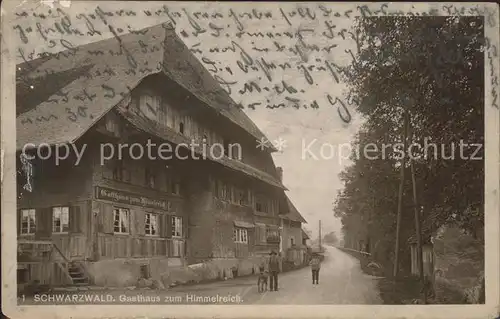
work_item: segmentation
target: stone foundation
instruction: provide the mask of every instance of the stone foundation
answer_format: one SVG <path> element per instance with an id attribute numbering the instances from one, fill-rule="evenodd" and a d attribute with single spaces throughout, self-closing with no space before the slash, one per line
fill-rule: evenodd
<path id="1" fill-rule="evenodd" d="M 127 260 L 123 259 L 105 260 L 86 264 L 88 272 L 91 275 L 93 284 L 97 286 L 112 287 L 125 287 L 136 286 L 142 275 L 141 270 L 141 265 L 149 265 L 150 275 L 151 279 L 161 281 L 165 287 L 180 285 L 188 283 L 197 283 L 206 281 L 231 279 L 235 276 L 245 276 L 259 273 L 259 266 L 265 263 L 265 257 L 256 256 L 245 259 L 227 258 L 216 258 L 201 263 L 185 266 L 179 260 L 170 258 L 131 259 Z"/>

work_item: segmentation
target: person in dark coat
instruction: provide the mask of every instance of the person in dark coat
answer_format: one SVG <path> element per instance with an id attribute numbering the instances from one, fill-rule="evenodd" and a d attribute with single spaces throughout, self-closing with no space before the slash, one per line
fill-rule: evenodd
<path id="1" fill-rule="evenodd" d="M 276 252 L 274 250 L 269 254 L 271 255 L 269 260 L 268 269 L 270 273 L 270 291 L 278 291 L 278 274 L 281 270 L 281 264 Z"/>
<path id="2" fill-rule="evenodd" d="M 315 254 L 312 258 L 310 262 L 311 269 L 312 273 L 312 283 L 315 284 L 319 284 L 319 273 L 321 266 L 321 261 L 319 255 Z"/>

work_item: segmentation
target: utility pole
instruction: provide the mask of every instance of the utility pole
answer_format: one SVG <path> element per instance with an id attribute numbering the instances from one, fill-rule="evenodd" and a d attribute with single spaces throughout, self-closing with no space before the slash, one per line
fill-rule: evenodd
<path id="1" fill-rule="evenodd" d="M 399 266 L 399 254 L 400 248 L 399 244 L 400 240 L 401 225 L 402 205 L 402 200 L 404 188 L 405 173 L 406 159 L 407 141 L 408 129 L 408 112 L 405 107 L 404 114 L 404 128 L 403 137 L 404 151 L 404 155 L 401 161 L 400 174 L 400 181 L 398 199 L 397 221 L 396 230 L 395 255 L 393 273 L 394 279 L 396 279 L 398 274 Z"/>

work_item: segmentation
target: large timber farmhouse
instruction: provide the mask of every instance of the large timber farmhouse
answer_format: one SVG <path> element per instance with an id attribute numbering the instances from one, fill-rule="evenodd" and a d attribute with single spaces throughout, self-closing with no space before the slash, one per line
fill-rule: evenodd
<path id="1" fill-rule="evenodd" d="M 271 157 L 272 147 L 263 150 L 256 148 L 256 141 L 266 137 L 219 85 L 168 25 L 160 25 L 134 33 L 89 44 L 52 56 L 43 57 L 17 65 L 18 251 L 18 285 L 34 281 L 50 285 L 87 284 L 114 286 L 133 285 L 141 277 L 161 277 L 167 270 L 184 269 L 191 265 L 201 265 L 210 271 L 209 277 L 228 277 L 255 272 L 271 250 L 281 251 L 284 257 L 304 259 L 303 253 L 295 252 L 302 243 L 301 223 L 306 222 L 286 197 L 279 170 Z M 167 144 L 180 151 L 180 155 L 167 160 L 133 155 L 126 148 L 118 159 L 116 151 L 120 145 Z M 62 145 L 70 145 L 69 157 L 57 163 L 53 154 Z M 203 147 L 221 145 L 217 154 L 203 153 Z M 286 247 L 282 244 L 284 226 L 289 228 Z M 193 149 L 179 146 L 192 144 L 193 140 L 199 144 Z M 22 150 L 26 145 L 32 146 L 23 157 Z M 80 159 L 73 149 L 84 150 Z M 235 145 L 241 146 L 241 151 L 231 153 Z M 114 148 L 115 155 L 101 154 Z"/>

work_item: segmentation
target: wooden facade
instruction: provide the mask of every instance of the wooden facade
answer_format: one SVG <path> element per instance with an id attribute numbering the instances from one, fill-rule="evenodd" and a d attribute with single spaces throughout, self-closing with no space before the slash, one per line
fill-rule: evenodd
<path id="1" fill-rule="evenodd" d="M 185 265 L 212 258 L 235 258 L 244 259 L 259 253 L 268 253 L 279 246 L 279 199 L 283 190 L 243 172 L 238 172 L 206 159 L 168 159 L 134 158 L 128 149 L 117 155 L 120 145 L 137 143 L 144 146 L 150 141 L 177 146 L 180 138 L 188 138 L 209 145 L 221 143 L 222 156 L 231 161 L 236 161 L 262 172 L 277 174 L 270 154 L 255 148 L 253 140 L 241 132 L 235 132 L 231 125 L 225 125 L 217 114 L 207 113 L 195 101 L 188 109 L 178 98 L 162 94 L 167 91 L 158 88 L 158 83 L 166 83 L 153 76 L 146 79 L 134 90 L 127 104 L 119 106 L 107 114 L 81 137 L 75 145 L 80 149 L 86 148 L 79 162 L 74 154 L 56 165 L 53 158 L 43 160 L 35 157 L 35 152 L 27 152 L 34 174 L 30 191 L 25 189 L 27 179 L 21 170 L 18 181 L 18 238 L 29 241 L 42 240 L 61 252 L 39 260 L 30 255 L 19 261 L 20 272 L 29 274 L 25 280 L 57 285 L 75 283 L 70 267 L 78 267 L 91 283 L 94 277 L 88 270 L 89 263 L 96 263 L 108 260 L 146 260 L 152 257 L 176 260 Z M 147 132 L 126 120 L 123 114 L 140 119 L 152 130 Z M 225 147 L 231 143 L 243 146 L 241 156 L 232 156 Z M 162 134 L 171 134 L 173 140 L 165 140 Z M 102 154 L 112 149 L 116 152 L 112 156 Z M 210 198 L 205 201 L 200 199 L 206 192 Z M 254 222 L 259 222 L 264 228 L 256 228 Z M 188 150 L 181 150 L 182 156 L 188 155 Z M 24 166 L 19 160 L 18 167 Z"/>

